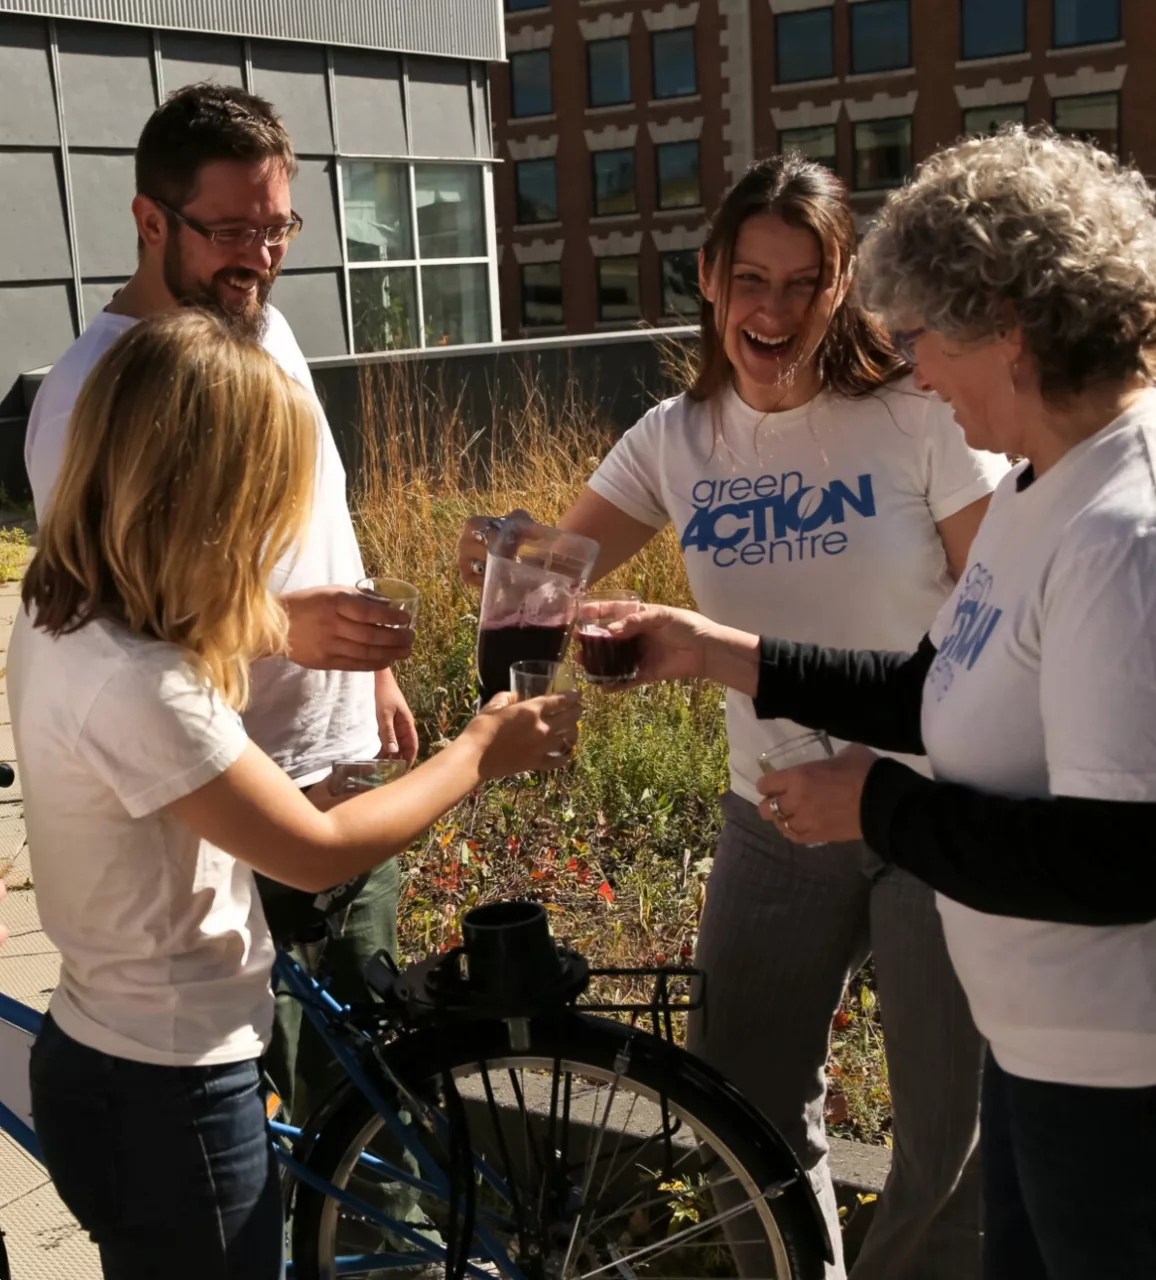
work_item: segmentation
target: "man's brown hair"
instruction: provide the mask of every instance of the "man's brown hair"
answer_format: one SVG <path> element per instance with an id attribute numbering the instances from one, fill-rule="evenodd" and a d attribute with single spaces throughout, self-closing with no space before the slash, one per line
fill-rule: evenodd
<path id="1" fill-rule="evenodd" d="M 180 211 L 196 194 L 199 171 L 207 163 L 236 160 L 243 163 L 280 162 L 291 180 L 298 168 L 289 135 L 271 103 L 239 88 L 209 83 L 196 83 L 177 90 L 150 117 L 141 134 L 135 154 L 136 191 Z"/>

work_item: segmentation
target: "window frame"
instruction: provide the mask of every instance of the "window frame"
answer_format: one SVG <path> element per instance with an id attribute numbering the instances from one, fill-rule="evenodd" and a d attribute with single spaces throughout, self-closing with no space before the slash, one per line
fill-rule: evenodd
<path id="1" fill-rule="evenodd" d="M 663 319 L 675 319 L 684 320 L 688 317 L 692 317 L 701 313 L 701 298 L 699 307 L 695 311 L 685 312 L 668 310 L 666 306 L 666 290 L 663 269 L 664 260 L 675 254 L 691 254 L 698 263 L 700 250 L 690 249 L 680 250 L 660 250 L 658 254 L 659 274 L 660 313 Z"/>
<path id="2" fill-rule="evenodd" d="M 519 264 L 519 304 L 520 324 L 523 329 L 538 330 L 565 325 L 565 303 L 564 280 L 561 259 L 556 261 Z M 527 268 L 548 267 L 557 268 L 561 298 L 562 318 L 557 322 L 538 323 L 529 321 L 526 314 L 526 289 L 525 285 Z"/>
<path id="3" fill-rule="evenodd" d="M 523 50 L 510 53 L 508 63 L 510 120 L 534 119 L 553 114 L 555 110 L 552 73 L 552 50 L 548 47 L 543 49 Z M 516 110 L 515 71 L 516 61 L 541 56 L 546 58 L 549 73 L 546 80 L 549 102 L 545 112 L 537 111 L 521 113 Z"/>
<path id="4" fill-rule="evenodd" d="M 342 301 L 346 318 L 346 338 L 352 357 L 375 353 L 358 351 L 351 276 L 359 271 L 407 270 L 413 274 L 415 314 L 412 318 L 417 344 L 411 347 L 387 348 L 391 351 L 418 351 L 427 350 L 423 278 L 423 269 L 456 266 L 485 266 L 486 273 L 488 343 L 495 341 L 494 303 L 496 251 L 492 225 L 486 221 L 486 210 L 491 201 L 486 189 L 492 181 L 493 161 L 472 162 L 466 160 L 424 161 L 392 156 L 344 156 L 339 154 L 335 156 L 338 224 L 341 251 Z M 348 164 L 386 165 L 403 169 L 405 210 L 409 223 L 411 255 L 405 258 L 358 260 L 350 258 L 345 204 L 344 167 Z M 448 258 L 422 256 L 418 216 L 416 171 L 422 168 L 459 168 L 479 171 L 481 191 L 478 213 L 482 222 L 483 254 Z"/>
<path id="5" fill-rule="evenodd" d="M 558 201 L 556 156 L 542 156 L 514 161 L 513 167 L 514 173 L 515 226 L 536 226 L 560 221 L 560 215 Z M 553 216 L 525 221 L 522 217 L 522 199 L 519 180 L 523 165 L 540 165 L 548 162 L 554 168 L 554 197 Z"/>
<path id="6" fill-rule="evenodd" d="M 551 6 L 551 0 L 530 0 L 530 3 L 511 5 L 511 0 L 503 0 L 503 13 L 508 14 L 548 10 Z"/>
<path id="7" fill-rule="evenodd" d="M 702 170 L 702 159 L 701 138 L 693 138 L 654 144 L 655 207 L 658 211 L 695 209 L 703 207 Z M 695 171 L 697 180 L 698 197 L 693 204 L 668 204 L 663 201 L 663 190 L 661 174 L 661 154 L 665 148 L 694 146 L 696 159 Z"/>
<path id="8" fill-rule="evenodd" d="M 818 80 L 831 79 L 836 77 L 834 3 L 813 9 L 774 14 L 774 42 L 775 54 L 773 71 L 775 84 L 790 85 L 806 84 Z M 783 44 L 780 34 L 782 21 L 814 16 L 815 13 L 824 13 L 828 16 L 830 43 L 830 70 L 827 76 L 811 76 L 794 79 L 783 79 L 782 74 L 782 50 Z"/>
<path id="9" fill-rule="evenodd" d="M 974 112 L 980 112 L 998 110 L 1005 110 L 1009 108 L 1018 108 L 1021 114 L 1021 118 L 1018 123 L 1026 124 L 1027 118 L 1027 102 L 1004 102 L 987 106 L 961 109 L 961 137 L 978 137 L 989 136 L 985 134 L 970 133 L 967 128 L 967 118 Z"/>
<path id="10" fill-rule="evenodd" d="M 1078 94 L 1065 94 L 1052 98 L 1051 125 L 1057 132 L 1061 132 L 1056 122 L 1057 108 L 1060 103 L 1092 98 L 1111 98 L 1115 100 L 1117 149 L 1114 154 L 1118 158 L 1123 156 L 1122 101 L 1122 92 L 1117 89 L 1092 93 Z M 1061 136 L 1076 137 L 1081 136 L 1070 131 L 1064 131 Z"/>
<path id="11" fill-rule="evenodd" d="M 896 189 L 914 169 L 914 114 L 905 116 L 883 117 L 853 122 L 852 133 L 852 179 L 851 190 L 856 193 L 881 193 Z M 858 159 L 860 152 L 856 141 L 859 127 L 865 125 L 874 125 L 892 121 L 902 121 L 907 123 L 909 127 L 911 157 L 912 163 L 908 173 L 895 185 L 860 186 L 858 182 Z"/>
<path id="12" fill-rule="evenodd" d="M 598 323 L 628 323 L 642 318 L 641 257 L 641 253 L 608 255 L 596 259 L 596 311 Z M 635 261 L 635 280 L 637 288 L 638 300 L 637 315 L 629 317 L 608 317 L 603 314 L 602 281 L 602 267 L 604 263 L 616 261 Z"/>
<path id="13" fill-rule="evenodd" d="M 786 139 L 788 135 L 793 133 L 812 132 L 819 130 L 830 131 L 833 142 L 832 157 L 833 163 L 827 167 L 833 172 L 838 174 L 838 128 L 836 124 L 824 125 L 805 126 L 792 129 L 781 129 L 777 130 L 778 149 L 780 153 L 785 152 L 791 144 Z M 810 160 L 814 160 L 818 163 L 825 163 L 808 154 L 800 149 L 800 153 Z"/>
<path id="14" fill-rule="evenodd" d="M 1057 30 L 1056 11 L 1059 0 L 1051 0 L 1051 47 L 1057 49 L 1093 48 L 1099 45 L 1106 45 L 1118 42 L 1123 39 L 1123 0 L 1105 0 L 1115 5 L 1115 35 L 1107 39 L 1089 42 L 1080 40 L 1060 43 L 1057 38 Z M 1068 96 L 1091 96 L 1089 95 L 1064 95 Z"/>
<path id="15" fill-rule="evenodd" d="M 633 80 L 630 56 L 630 39 L 628 35 L 585 41 L 587 109 L 597 110 L 627 105 L 633 102 Z M 595 102 L 593 97 L 592 52 L 595 46 L 605 46 L 611 44 L 624 45 L 626 53 L 626 97 L 603 102 Z"/>
<path id="16" fill-rule="evenodd" d="M 638 214 L 638 177 L 637 146 L 620 148 L 611 148 L 590 152 L 591 196 L 591 219 L 634 216 Z M 599 212 L 598 175 L 598 158 L 607 155 L 620 155 L 630 153 L 632 158 L 633 174 L 632 192 L 633 196 L 633 207 L 629 210 L 617 210 L 609 212 Z"/>
<path id="17" fill-rule="evenodd" d="M 1012 57 L 1028 51 L 1027 34 L 1027 14 L 1028 0 L 1020 0 L 1021 8 L 1021 40 L 1018 48 L 997 54 L 967 54 L 965 43 L 965 12 L 971 0 L 959 0 L 959 23 L 960 39 L 959 60 L 965 62 L 976 61 L 981 62 L 993 57 Z"/>
<path id="18" fill-rule="evenodd" d="M 848 23 L 849 64 L 851 76 L 868 75 L 885 75 L 910 69 L 913 64 L 911 0 L 862 0 L 851 5 Z M 855 62 L 856 43 L 854 38 L 856 15 L 867 11 L 874 5 L 902 2 L 905 7 L 906 23 L 907 60 L 903 63 L 883 68 L 874 68 L 860 69 Z"/>
<path id="19" fill-rule="evenodd" d="M 693 24 L 688 26 L 659 31 L 650 31 L 650 80 L 651 100 L 666 102 L 698 95 L 700 91 L 698 71 L 697 26 Z M 691 32 L 691 42 L 692 64 L 694 86 L 689 93 L 671 94 L 662 94 L 658 93 L 656 45 L 661 38 L 684 32 Z"/>

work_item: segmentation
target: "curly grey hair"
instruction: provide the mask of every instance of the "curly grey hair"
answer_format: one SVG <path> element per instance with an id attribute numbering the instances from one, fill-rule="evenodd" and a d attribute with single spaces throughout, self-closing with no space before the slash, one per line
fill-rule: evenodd
<path id="1" fill-rule="evenodd" d="M 1049 129 L 1012 127 L 992 136 L 964 141 L 938 152 L 921 165 L 913 181 L 890 196 L 860 249 L 860 288 L 869 307 L 900 323 L 918 322 L 953 339 L 974 339 L 1004 328 L 1010 302 L 1039 372 L 1042 393 L 1061 398 L 1092 384 L 1147 371 L 1146 350 L 1156 344 L 1156 198 L 1140 173 L 1084 142 L 1059 136 Z"/>

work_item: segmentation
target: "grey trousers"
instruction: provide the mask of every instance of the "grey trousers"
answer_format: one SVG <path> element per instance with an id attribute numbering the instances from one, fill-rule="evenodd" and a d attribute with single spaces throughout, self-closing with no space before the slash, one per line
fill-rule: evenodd
<path id="1" fill-rule="evenodd" d="M 893 1158 L 890 1174 L 852 1274 L 852 1280 L 979 1280 L 981 1273 L 981 1189 L 977 1140 L 983 1046 L 946 951 L 933 892 L 915 878 L 883 863 L 861 842 L 805 848 L 789 842 L 746 801 L 730 792 L 723 799 L 724 825 L 708 886 L 695 961 L 707 973 L 705 1009 L 691 1017 L 689 1047 L 731 1079 L 782 1133 L 811 1177 L 834 1242 L 838 1265 L 827 1269 L 828 1280 L 844 1280 L 844 1269 L 824 1124 L 825 1074 L 831 1024 L 848 980 L 869 954 L 874 954 L 893 1108 Z"/>

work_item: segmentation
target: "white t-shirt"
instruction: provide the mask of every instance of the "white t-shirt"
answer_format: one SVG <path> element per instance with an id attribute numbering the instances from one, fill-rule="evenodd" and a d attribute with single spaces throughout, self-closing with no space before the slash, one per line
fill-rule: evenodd
<path id="1" fill-rule="evenodd" d="M 1003 457 L 970 451 L 949 409 L 935 398 L 915 391 L 909 378 L 858 400 L 825 393 L 798 409 L 768 415 L 752 409 L 729 389 L 717 405 L 697 404 L 683 395 L 656 406 L 623 436 L 592 477 L 589 486 L 628 515 L 657 529 L 672 521 L 680 538 L 692 593 L 702 613 L 719 622 L 751 632 L 828 646 L 913 650 L 954 586 L 935 524 L 988 494 L 1008 468 Z M 750 698 L 731 692 L 726 705 L 732 789 L 757 803 L 758 755 L 802 730 L 788 721 L 758 721 Z"/>
<path id="2" fill-rule="evenodd" d="M 65 1034 L 99 1051 L 140 1062 L 178 1066 L 249 1060 L 260 1055 L 269 1040 L 273 1015 L 270 975 L 273 947 L 250 869 L 196 835 L 165 811 L 166 806 L 210 782 L 236 761 L 249 741 L 239 718 L 196 676 L 179 647 L 134 635 L 118 625 L 97 621 L 57 640 L 36 629 L 23 611 L 16 621 L 7 674 L 32 868 L 44 930 L 62 953 L 61 977 L 49 1009 Z"/>
<path id="3" fill-rule="evenodd" d="M 1151 391 L 1114 423 L 1074 449 L 1021 492 L 1015 487 L 1023 466 L 1001 484 L 974 542 L 967 573 L 930 632 L 939 650 L 924 689 L 923 739 L 937 779 L 1013 797 L 1063 796 L 1156 802 L 1156 393 Z M 1020 1077 L 1079 1085 L 1133 1087 L 1156 1084 L 1156 923 L 1109 928 L 1059 924 L 988 915 L 941 897 L 939 903 L 952 958 L 976 1019 L 1002 1068 Z"/>
<path id="4" fill-rule="evenodd" d="M 375 757 L 380 749 L 375 710 L 375 683 L 372 673 L 309 670 L 281 657 L 257 661 L 252 668 L 252 697 L 243 719 L 251 738 L 302 786 L 323 778 L 334 759 Z M 269 587 L 277 594 L 329 584 L 354 585 L 365 574 L 346 499 L 345 472 L 323 412 L 318 402 L 319 460 L 312 515 L 297 552 L 278 564 Z M 25 460 L 38 518 L 44 515 L 62 463 L 73 406 L 88 374 L 115 339 L 135 323 L 135 319 L 102 311 L 54 366 L 38 391 L 29 420 L 25 446 Z M 284 317 L 270 306 L 263 344 L 286 373 L 313 392 L 309 368 Z"/>

